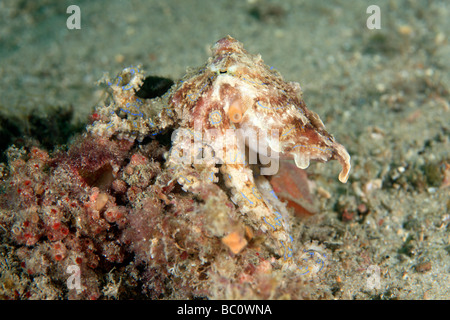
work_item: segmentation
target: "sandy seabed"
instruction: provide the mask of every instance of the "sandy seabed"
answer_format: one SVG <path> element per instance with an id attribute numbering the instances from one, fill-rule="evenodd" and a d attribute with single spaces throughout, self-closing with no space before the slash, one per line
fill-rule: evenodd
<path id="1" fill-rule="evenodd" d="M 447 1 L 272 1 L 264 0 L 230 1 L 148 1 L 140 0 L 118 1 L 21 1 L 7 0 L 0 2 L 0 115 L 4 118 L 25 120 L 32 111 L 45 117 L 51 108 L 73 109 L 73 123 L 83 123 L 102 100 L 104 89 L 96 83 L 106 72 L 113 76 L 129 65 L 141 65 L 147 74 L 179 79 L 189 67 L 198 67 L 208 58 L 211 44 L 228 34 L 241 41 L 249 52 L 260 53 L 266 64 L 274 67 L 287 79 L 301 84 L 308 107 L 320 115 L 328 130 L 347 148 L 352 158 L 352 169 L 347 185 L 337 181 L 338 164 L 312 164 L 307 171 L 314 186 L 314 194 L 320 204 L 320 213 L 297 224 L 295 237 L 306 243 L 313 240 L 324 244 L 332 253 L 326 275 L 315 280 L 319 289 L 331 293 L 326 297 L 338 299 L 450 299 L 450 196 L 450 138 L 449 74 L 450 48 L 448 37 L 450 26 L 450 7 Z M 70 4 L 81 8 L 81 29 L 70 30 L 65 26 L 69 15 L 65 11 Z M 366 23 L 370 15 L 365 10 L 371 5 L 379 5 L 382 28 L 370 30 Z"/>

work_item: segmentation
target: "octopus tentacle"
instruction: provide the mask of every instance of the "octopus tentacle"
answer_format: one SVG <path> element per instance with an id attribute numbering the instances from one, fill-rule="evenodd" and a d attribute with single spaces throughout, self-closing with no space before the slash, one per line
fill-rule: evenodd
<path id="1" fill-rule="evenodd" d="M 253 177 L 252 171 L 248 165 L 242 164 L 234 164 L 226 163 L 221 166 L 221 172 L 223 175 L 226 186 L 229 187 L 232 193 L 232 201 L 239 206 L 241 213 L 247 215 L 251 223 L 253 228 L 268 233 L 276 242 L 274 250 L 286 259 L 284 260 L 292 261 L 292 239 L 286 230 L 286 223 L 282 215 L 260 191 Z"/>

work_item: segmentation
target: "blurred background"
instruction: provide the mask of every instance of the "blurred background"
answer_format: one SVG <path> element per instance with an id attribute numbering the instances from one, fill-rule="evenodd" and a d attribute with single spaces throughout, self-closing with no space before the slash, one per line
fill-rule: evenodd
<path id="1" fill-rule="evenodd" d="M 279 71 L 286 80 L 300 82 L 308 108 L 318 113 L 328 129 L 352 156 L 352 171 L 346 186 L 337 181 L 338 164 L 312 164 L 307 173 L 317 188 L 316 196 L 321 199 L 321 211 L 331 222 L 327 226 L 338 226 L 351 257 L 358 258 L 362 247 L 371 252 L 374 261 L 394 276 L 382 275 L 392 287 L 377 298 L 448 298 L 448 280 L 450 241 L 448 237 L 450 170 L 449 44 L 450 6 L 448 1 L 416 0 L 385 1 L 307 0 L 219 0 L 211 1 L 189 0 L 112 0 L 104 1 L 0 0 L 0 149 L 2 153 L 10 145 L 38 145 L 49 150 L 68 141 L 74 133 L 83 131 L 91 112 L 103 103 L 105 88 L 97 83 L 106 73 L 113 77 L 125 67 L 141 65 L 146 74 L 166 77 L 176 80 L 183 76 L 187 67 L 197 67 L 206 62 L 214 42 L 227 35 L 237 38 L 251 54 L 260 54 L 265 62 Z M 367 8 L 373 4 L 380 8 L 381 28 L 372 30 L 367 27 Z M 79 6 L 81 13 L 81 29 L 68 30 L 66 23 L 71 14 L 66 9 L 71 5 Z M 306 241 L 312 238 L 306 230 L 301 236 Z M 425 260 L 429 268 L 417 268 Z M 416 273 L 404 276 L 416 266 Z M 361 262 L 351 262 L 354 268 Z"/>

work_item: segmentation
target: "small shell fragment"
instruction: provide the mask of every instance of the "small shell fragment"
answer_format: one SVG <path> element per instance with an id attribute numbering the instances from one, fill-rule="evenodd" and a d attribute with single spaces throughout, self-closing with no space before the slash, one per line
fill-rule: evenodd
<path id="1" fill-rule="evenodd" d="M 222 238 L 222 242 L 230 249 L 232 253 L 237 254 L 245 248 L 247 244 L 247 241 L 239 232 L 235 231 Z"/>

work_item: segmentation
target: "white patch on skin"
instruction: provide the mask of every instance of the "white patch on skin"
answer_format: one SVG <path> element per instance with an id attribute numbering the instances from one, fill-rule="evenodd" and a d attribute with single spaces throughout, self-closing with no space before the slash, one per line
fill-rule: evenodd
<path id="1" fill-rule="evenodd" d="M 297 167 L 301 169 L 305 169 L 309 167 L 310 161 L 310 159 L 308 155 L 299 152 L 295 152 L 297 153 L 294 153 L 294 160 Z"/>

